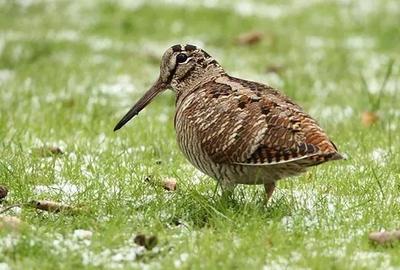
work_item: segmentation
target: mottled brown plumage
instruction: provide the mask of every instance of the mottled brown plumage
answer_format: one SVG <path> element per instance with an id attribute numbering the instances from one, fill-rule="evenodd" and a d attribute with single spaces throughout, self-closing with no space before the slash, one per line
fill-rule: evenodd
<path id="1" fill-rule="evenodd" d="M 272 194 L 277 180 L 304 172 L 308 167 L 320 164 L 330 160 L 342 159 L 335 146 L 315 120 L 305 113 L 301 107 L 272 87 L 258 83 L 229 76 L 217 62 L 203 50 L 193 45 L 174 45 L 163 54 L 160 72 L 160 77 L 150 90 L 141 98 L 117 125 L 114 130 L 119 129 L 142 109 L 159 93 L 168 88 L 176 92 L 176 112 L 174 121 L 178 144 L 184 154 L 191 163 L 200 170 L 220 182 L 224 188 L 233 187 L 237 184 L 264 184 L 268 199 Z"/>

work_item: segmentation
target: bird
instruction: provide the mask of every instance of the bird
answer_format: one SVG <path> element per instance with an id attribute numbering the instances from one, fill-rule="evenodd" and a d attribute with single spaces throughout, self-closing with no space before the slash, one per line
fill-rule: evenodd
<path id="1" fill-rule="evenodd" d="M 317 122 L 298 105 L 288 97 L 275 88 L 261 83 L 229 76 L 220 64 L 202 48 L 189 44 L 177 44 L 167 49 L 161 59 L 159 78 L 115 126 L 114 131 L 118 130 L 150 103 L 156 96 L 169 88 L 176 94 L 174 123 L 178 147 L 192 165 L 205 174 L 217 180 L 223 192 L 231 194 L 238 184 L 251 185 L 264 185 L 266 202 L 270 199 L 275 189 L 278 180 L 303 173 L 309 168 L 330 161 L 343 159 L 336 146 Z"/>

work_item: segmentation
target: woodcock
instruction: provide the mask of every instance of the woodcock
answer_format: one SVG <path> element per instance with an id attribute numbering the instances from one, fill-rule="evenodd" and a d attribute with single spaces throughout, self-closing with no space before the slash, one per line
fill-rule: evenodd
<path id="1" fill-rule="evenodd" d="M 155 83 L 121 120 L 115 127 L 114 131 L 118 130 L 143 109 L 157 95 L 167 89 L 172 89 L 176 95 L 176 109 L 174 121 L 178 145 L 185 156 L 196 168 L 219 181 L 224 191 L 232 191 L 236 184 L 264 184 L 267 200 L 272 196 L 277 180 L 305 172 L 307 168 L 332 160 L 342 159 L 335 145 L 314 119 L 304 112 L 302 108 L 277 90 L 267 85 L 229 76 L 215 59 L 202 49 L 192 45 L 174 45 L 165 52 L 162 58 L 159 77 Z"/>

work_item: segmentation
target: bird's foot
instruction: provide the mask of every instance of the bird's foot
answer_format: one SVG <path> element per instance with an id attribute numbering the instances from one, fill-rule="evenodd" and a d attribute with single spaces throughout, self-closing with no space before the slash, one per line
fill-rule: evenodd
<path id="1" fill-rule="evenodd" d="M 271 198 L 276 186 L 275 182 L 270 183 L 264 184 L 265 192 L 266 192 L 265 197 L 265 204 L 267 204 L 270 199 Z"/>

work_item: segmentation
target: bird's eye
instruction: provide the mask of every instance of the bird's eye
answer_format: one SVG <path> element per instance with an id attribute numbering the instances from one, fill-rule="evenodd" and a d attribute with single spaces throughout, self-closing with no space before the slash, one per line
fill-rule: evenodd
<path id="1" fill-rule="evenodd" d="M 176 57 L 176 62 L 178 63 L 182 63 L 186 61 L 188 57 L 187 56 L 187 55 L 183 53 L 179 53 Z"/>

